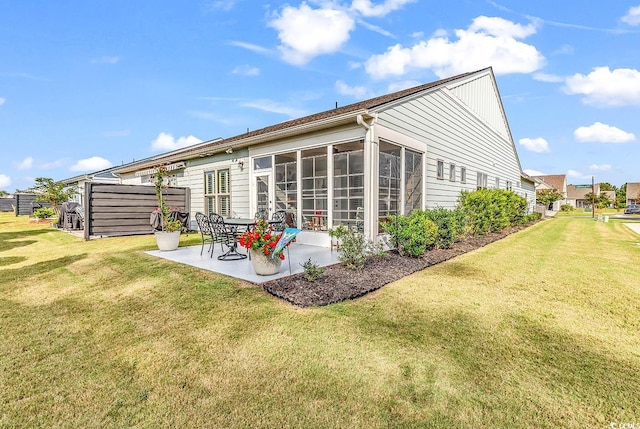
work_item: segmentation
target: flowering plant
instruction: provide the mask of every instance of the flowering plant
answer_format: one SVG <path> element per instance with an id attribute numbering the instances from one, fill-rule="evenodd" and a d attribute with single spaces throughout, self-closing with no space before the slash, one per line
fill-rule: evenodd
<path id="1" fill-rule="evenodd" d="M 239 238 L 239 244 L 247 249 L 251 249 L 262 252 L 265 256 L 269 256 L 273 254 L 273 257 L 278 257 L 282 260 L 286 259 L 283 253 L 284 249 L 280 249 L 278 252 L 274 253 L 275 248 L 282 234 L 274 232 L 272 227 L 266 219 L 258 219 L 255 224 L 254 228 L 243 233 Z M 290 242 L 285 245 L 290 245 Z"/>
<path id="2" fill-rule="evenodd" d="M 171 210 L 170 206 L 166 203 L 166 199 L 162 191 L 168 187 L 164 177 L 170 177 L 166 166 L 159 166 L 154 176 L 155 181 L 154 182 L 158 204 L 158 210 L 160 211 L 162 218 L 162 230 L 168 232 L 183 231 L 183 224 L 178 220 L 173 220 L 168 217 Z"/>

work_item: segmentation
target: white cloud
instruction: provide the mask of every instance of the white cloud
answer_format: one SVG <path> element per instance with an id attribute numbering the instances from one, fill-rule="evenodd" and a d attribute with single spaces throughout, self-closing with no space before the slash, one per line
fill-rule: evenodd
<path id="1" fill-rule="evenodd" d="M 6 99 L 1 97 L 0 98 L 0 105 L 3 105 L 6 101 Z"/>
<path id="2" fill-rule="evenodd" d="M 364 16 L 371 17 L 381 17 L 401 8 L 406 4 L 414 2 L 417 0 L 385 0 L 382 4 L 374 5 L 372 4 L 371 0 L 353 0 L 351 8 Z"/>
<path id="3" fill-rule="evenodd" d="M 241 103 L 241 106 L 246 107 L 252 108 L 273 113 L 283 114 L 291 118 L 295 118 L 305 116 L 307 115 L 307 111 L 293 107 L 292 107 L 290 103 L 281 103 L 270 100 L 260 99 L 262 100 L 257 100 Z"/>
<path id="4" fill-rule="evenodd" d="M 628 24 L 633 26 L 640 25 L 640 4 L 639 6 L 631 7 L 628 12 L 625 16 L 621 18 L 622 21 Z"/>
<path id="5" fill-rule="evenodd" d="M 561 76 L 557 75 L 542 73 L 537 73 L 533 75 L 533 79 L 537 81 L 543 82 L 554 83 L 564 82 L 565 78 Z"/>
<path id="6" fill-rule="evenodd" d="M 258 76 L 260 73 L 260 69 L 256 67 L 254 67 L 247 65 L 240 65 L 242 66 L 237 66 L 232 70 L 232 74 L 242 75 L 247 76 Z"/>
<path id="7" fill-rule="evenodd" d="M 29 156 L 16 165 L 16 168 L 20 170 L 27 170 L 31 168 L 33 164 L 33 158 Z"/>
<path id="8" fill-rule="evenodd" d="M 636 140 L 633 133 L 626 132 L 618 128 L 600 122 L 596 122 L 590 126 L 577 128 L 574 132 L 575 141 L 582 142 L 613 143 L 624 143 Z"/>
<path id="9" fill-rule="evenodd" d="M 566 176 L 569 177 L 583 179 L 591 178 L 593 176 L 589 175 L 586 175 L 578 171 L 570 169 L 566 172 Z"/>
<path id="10" fill-rule="evenodd" d="M 640 105 L 640 71 L 633 69 L 624 68 L 611 70 L 607 67 L 595 67 L 592 72 L 587 75 L 576 74 L 566 79 L 566 84 L 563 88 L 564 92 L 568 94 L 581 94 L 586 96 L 581 100 L 586 104 L 608 106 Z"/>
<path id="11" fill-rule="evenodd" d="M 388 48 L 387 52 L 370 57 L 365 64 L 366 72 L 374 78 L 403 75 L 411 68 L 424 69 L 432 69 L 440 78 L 492 66 L 496 74 L 531 73 L 541 68 L 545 62 L 544 58 L 533 45 L 529 45 L 518 40 L 535 33 L 536 29 L 535 24 L 522 25 L 497 17 L 480 16 L 475 18 L 467 30 L 455 30 L 457 40 L 451 40 L 445 35 L 437 35 L 426 41 L 422 41 L 408 48 L 398 44 Z"/>
<path id="12" fill-rule="evenodd" d="M 158 136 L 151 142 L 151 146 L 152 150 L 159 151 L 170 151 L 193 145 L 203 141 L 192 135 L 185 137 L 180 137 L 176 140 L 171 134 L 160 132 Z"/>
<path id="13" fill-rule="evenodd" d="M 612 170 L 612 165 L 610 164 L 593 164 L 589 166 L 590 171 L 591 170 L 602 171 L 608 171 Z"/>
<path id="14" fill-rule="evenodd" d="M 391 32 L 380 27 L 359 19 L 357 22 L 360 26 L 361 25 L 369 30 L 377 33 L 387 37 L 395 38 L 395 37 Z"/>
<path id="15" fill-rule="evenodd" d="M 546 174 L 537 170 L 529 169 L 524 169 L 523 172 L 530 176 L 542 176 L 546 175 Z"/>
<path id="16" fill-rule="evenodd" d="M 271 54 L 272 52 L 271 50 L 254 44 L 238 41 L 232 41 L 228 43 L 233 46 L 239 47 L 256 53 L 265 55 L 266 54 Z"/>
<path id="17" fill-rule="evenodd" d="M 553 50 L 552 55 L 570 55 L 574 53 L 574 49 L 572 45 L 564 44 L 554 51 Z"/>
<path id="18" fill-rule="evenodd" d="M 10 186 L 12 182 L 10 177 L 4 174 L 0 174 L 0 188 L 10 187 L 8 186 Z"/>
<path id="19" fill-rule="evenodd" d="M 103 56 L 101 57 L 92 59 L 91 62 L 93 64 L 117 64 L 121 59 L 120 57 L 114 56 Z"/>
<path id="20" fill-rule="evenodd" d="M 372 95 L 368 87 L 364 86 L 350 86 L 341 80 L 339 80 L 335 83 L 335 87 L 338 93 L 342 95 L 347 95 L 360 100 L 372 97 Z"/>
<path id="21" fill-rule="evenodd" d="M 551 152 L 547 141 L 543 138 L 533 138 L 535 139 L 527 138 L 523 138 L 519 140 L 519 144 L 523 146 L 528 150 L 533 152 L 540 153 Z"/>
<path id="22" fill-rule="evenodd" d="M 304 65 L 316 56 L 336 52 L 350 38 L 350 33 L 355 27 L 355 20 L 344 11 L 330 8 L 313 9 L 303 2 L 298 8 L 287 5 L 282 9 L 281 14 L 277 16 L 268 24 L 277 30 L 281 44 L 279 49 L 285 62 L 296 65 Z"/>
<path id="23" fill-rule="evenodd" d="M 106 159 L 96 156 L 95 156 L 77 161 L 77 163 L 70 167 L 70 171 L 87 172 L 97 171 L 105 169 L 111 167 L 112 163 Z"/>

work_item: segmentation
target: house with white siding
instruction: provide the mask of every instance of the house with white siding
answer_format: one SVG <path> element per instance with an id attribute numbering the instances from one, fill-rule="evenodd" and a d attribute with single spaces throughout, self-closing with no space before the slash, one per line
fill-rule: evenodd
<path id="1" fill-rule="evenodd" d="M 225 217 L 253 217 L 255 212 L 285 210 L 294 214 L 298 228 L 302 228 L 298 242 L 329 246 L 328 229 L 341 224 L 363 226 L 364 235 L 375 240 L 380 230 L 380 221 L 390 215 L 410 213 L 414 209 L 441 207 L 454 208 L 461 191 L 482 188 L 510 189 L 526 198 L 532 212 L 535 201 L 535 186 L 533 180 L 523 173 L 492 69 L 488 68 L 426 84 L 227 138 L 214 140 L 119 167 L 114 170 L 124 184 L 151 184 L 155 166 L 163 163 L 173 172 L 172 185 L 191 188 L 191 214 L 217 212 Z"/>

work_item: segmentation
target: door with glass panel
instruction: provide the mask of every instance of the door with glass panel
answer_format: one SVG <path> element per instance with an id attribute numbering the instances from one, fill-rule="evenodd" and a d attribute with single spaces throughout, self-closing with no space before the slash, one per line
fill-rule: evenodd
<path id="1" fill-rule="evenodd" d="M 269 183 L 270 183 L 270 174 L 266 174 L 262 175 L 255 176 L 256 205 L 256 214 L 260 214 L 260 216 L 266 217 L 270 217 L 271 213 L 272 203 L 273 200 L 271 195 Z"/>

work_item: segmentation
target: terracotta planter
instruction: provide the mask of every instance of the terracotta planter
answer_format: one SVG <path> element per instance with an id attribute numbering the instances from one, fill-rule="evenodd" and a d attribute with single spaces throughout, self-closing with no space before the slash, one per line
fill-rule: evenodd
<path id="1" fill-rule="evenodd" d="M 251 258 L 251 262 L 256 274 L 261 275 L 273 275 L 278 273 L 280 269 L 282 261 L 279 257 L 270 258 L 272 255 L 266 256 L 261 252 L 250 248 Z"/>
<path id="2" fill-rule="evenodd" d="M 154 233 L 155 235 L 159 251 L 172 251 L 178 249 L 181 231 L 167 232 L 159 231 Z"/>

